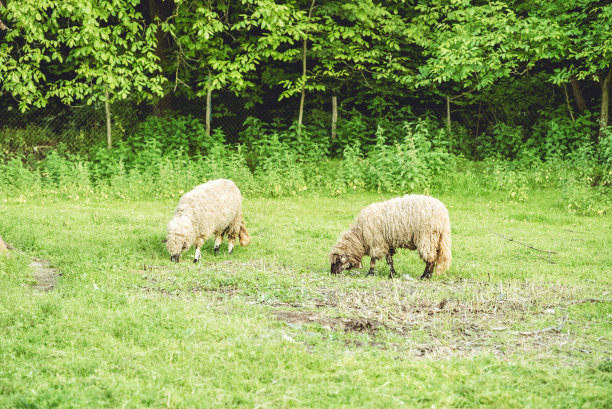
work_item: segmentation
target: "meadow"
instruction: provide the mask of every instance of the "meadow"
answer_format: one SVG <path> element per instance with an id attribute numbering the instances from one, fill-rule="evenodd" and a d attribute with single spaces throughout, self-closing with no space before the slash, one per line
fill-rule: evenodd
<path id="1" fill-rule="evenodd" d="M 364 259 L 364 269 L 331 277 L 328 253 L 340 233 L 348 228 L 362 206 L 397 195 L 356 190 L 337 193 L 314 189 L 280 197 L 244 193 L 243 213 L 253 242 L 227 255 L 227 241 L 215 257 L 211 239 L 204 245 L 201 263 L 192 263 L 193 249 L 183 255 L 180 264 L 172 264 L 161 241 L 178 197 L 129 200 L 98 194 L 80 195 L 55 191 L 32 194 L 4 193 L 0 200 L 0 236 L 15 249 L 0 257 L 0 407 L 14 408 L 369 407 L 451 408 L 462 407 L 612 408 L 612 303 L 612 220 L 608 214 L 570 212 L 561 187 L 524 186 L 516 191 L 479 189 L 475 194 L 466 186 L 431 191 L 447 205 L 452 222 L 453 264 L 447 273 L 427 281 L 416 280 L 425 266 L 415 253 L 403 249 L 394 257 L 398 278 L 389 280 L 387 263 L 378 262 L 375 276 L 365 277 L 369 260 Z"/>

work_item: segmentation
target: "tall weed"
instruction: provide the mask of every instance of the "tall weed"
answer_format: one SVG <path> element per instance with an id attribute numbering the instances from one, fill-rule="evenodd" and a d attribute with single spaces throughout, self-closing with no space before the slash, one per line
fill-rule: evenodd
<path id="1" fill-rule="evenodd" d="M 452 158 L 445 150 L 433 148 L 427 128 L 423 122 L 418 121 L 413 123 L 408 123 L 404 125 L 405 134 L 404 139 L 391 145 L 387 144 L 383 129 L 379 128 L 376 134 L 376 144 L 367 154 L 368 164 L 365 175 L 367 186 L 378 191 L 401 192 L 409 192 L 429 187 L 432 176 L 448 168 L 448 161 Z"/>

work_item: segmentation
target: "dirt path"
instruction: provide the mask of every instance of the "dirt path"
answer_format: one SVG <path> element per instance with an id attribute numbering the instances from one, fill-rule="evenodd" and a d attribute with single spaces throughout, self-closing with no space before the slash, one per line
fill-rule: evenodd
<path id="1" fill-rule="evenodd" d="M 41 259 L 33 258 L 29 266 L 33 270 L 36 283 L 33 287 L 35 291 L 42 292 L 48 292 L 53 290 L 56 284 L 56 279 L 58 275 L 58 270 L 52 267 L 49 261 Z"/>
<path id="2" fill-rule="evenodd" d="M 16 249 L 12 246 L 5 242 L 4 242 L 0 236 L 0 253 L 10 251 L 15 251 L 32 258 L 32 260 L 29 266 L 33 271 L 36 282 L 33 288 L 38 292 L 48 292 L 53 290 L 56 284 L 56 279 L 59 274 L 57 269 L 52 267 L 50 262 L 48 260 L 40 259 L 31 256 Z"/>

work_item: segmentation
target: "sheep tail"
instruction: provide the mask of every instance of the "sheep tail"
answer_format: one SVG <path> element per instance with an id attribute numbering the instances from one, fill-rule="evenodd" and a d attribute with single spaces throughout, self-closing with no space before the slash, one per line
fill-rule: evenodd
<path id="1" fill-rule="evenodd" d="M 245 225 L 244 220 L 241 216 L 240 228 L 239 233 L 239 242 L 241 246 L 247 246 L 249 245 L 251 240 Z"/>
<path id="2" fill-rule="evenodd" d="M 438 252 L 438 257 L 436 261 L 436 275 L 439 275 L 443 273 L 450 267 L 452 259 L 451 246 L 451 236 L 449 230 L 444 230 L 440 235 L 439 247 Z"/>

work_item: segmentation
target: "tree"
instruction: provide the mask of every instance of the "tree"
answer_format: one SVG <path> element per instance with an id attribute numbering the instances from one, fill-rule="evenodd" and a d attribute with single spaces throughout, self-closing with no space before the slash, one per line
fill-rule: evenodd
<path id="1" fill-rule="evenodd" d="M 6 33 L 0 47 L 0 78 L 2 82 L 2 91 L 10 94 L 19 101 L 20 109 L 25 110 L 32 106 L 41 107 L 46 105 L 50 98 L 56 97 L 68 105 L 76 101 L 92 102 L 104 99 L 104 91 L 108 85 L 112 95 L 110 99 L 145 98 L 161 93 L 161 85 L 163 81 L 155 54 L 155 26 L 144 27 L 141 14 L 135 9 L 139 2 L 135 0 L 114 0 L 110 1 L 82 0 L 25 0 L 8 2 L 6 15 L 11 27 Z"/>
<path id="2" fill-rule="evenodd" d="M 561 51 L 556 59 L 560 66 L 555 68 L 551 80 L 555 85 L 569 82 L 573 83 L 578 80 L 589 80 L 600 84 L 600 101 L 599 138 L 601 139 L 609 121 L 609 91 L 612 80 L 612 4 L 606 2 L 587 0 L 542 1 L 528 2 L 530 13 L 546 22 L 563 27 L 563 36 L 550 40 L 562 43 Z"/>

